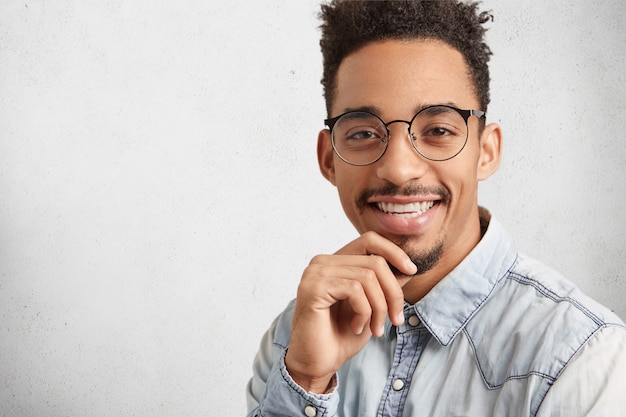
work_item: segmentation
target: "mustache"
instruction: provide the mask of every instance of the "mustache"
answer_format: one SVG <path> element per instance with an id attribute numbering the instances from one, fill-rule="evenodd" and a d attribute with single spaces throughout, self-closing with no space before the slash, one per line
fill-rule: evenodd
<path id="1" fill-rule="evenodd" d="M 357 200 L 357 206 L 361 209 L 368 205 L 368 201 L 374 196 L 430 196 L 435 195 L 439 197 L 443 203 L 449 203 L 451 196 L 449 191 L 444 186 L 431 187 L 427 187 L 417 183 L 409 183 L 409 184 L 399 187 L 393 184 L 388 184 L 384 186 L 376 188 L 370 188 L 366 189 L 362 192 Z"/>

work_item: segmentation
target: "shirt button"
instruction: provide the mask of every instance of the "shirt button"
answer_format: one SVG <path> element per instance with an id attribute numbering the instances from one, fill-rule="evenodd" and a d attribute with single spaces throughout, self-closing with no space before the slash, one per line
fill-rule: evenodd
<path id="1" fill-rule="evenodd" d="M 310 405 L 309 405 L 305 407 L 304 412 L 307 417 L 315 417 L 317 414 L 317 409 L 314 407 Z"/>
<path id="2" fill-rule="evenodd" d="M 408 320 L 408 324 L 413 327 L 414 327 L 418 326 L 420 322 L 419 318 L 415 315 L 411 316 L 410 316 Z"/>
<path id="3" fill-rule="evenodd" d="M 404 386 L 404 382 L 400 379 L 396 379 L 392 384 L 392 388 L 396 391 L 398 391 L 402 390 Z"/>

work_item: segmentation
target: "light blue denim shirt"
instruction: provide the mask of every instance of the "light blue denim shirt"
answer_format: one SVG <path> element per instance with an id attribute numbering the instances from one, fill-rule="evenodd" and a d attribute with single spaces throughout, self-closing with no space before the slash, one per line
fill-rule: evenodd
<path id="1" fill-rule="evenodd" d="M 254 374 L 247 387 L 248 416 L 378 416 L 382 417 L 401 416 L 626 416 L 626 326 L 616 315 L 584 295 L 570 282 L 538 262 L 516 253 L 501 225 L 493 217 L 483 238 L 462 263 L 416 304 L 405 306 L 405 324 L 397 328 L 388 321 L 384 338 L 374 338 L 337 372 L 337 385 L 331 393 L 324 395 L 309 394 L 293 382 L 284 365 L 284 355 L 289 344 L 294 302 L 277 318 L 264 337 L 253 365 Z"/>

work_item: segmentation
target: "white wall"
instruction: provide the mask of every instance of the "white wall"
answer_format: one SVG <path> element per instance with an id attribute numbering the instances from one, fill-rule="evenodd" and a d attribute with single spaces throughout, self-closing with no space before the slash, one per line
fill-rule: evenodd
<path id="1" fill-rule="evenodd" d="M 301 271 L 314 254 L 333 252 L 356 235 L 341 213 L 334 189 L 317 174 L 314 140 L 325 116 L 321 93 L 317 22 L 318 1 L 254 0 L 232 2 L 180 1 L 25 1 L 0 4 L 0 416 L 244 416 L 244 388 L 260 336 L 269 323 L 294 294 Z M 626 148 L 626 8 L 621 0 L 597 2 L 488 0 L 483 3 L 495 13 L 489 36 L 494 51 L 491 120 L 501 122 L 506 138 L 503 166 L 482 188 L 482 202 L 506 225 L 520 249 L 553 265 L 622 317 L 626 317 L 624 264 L 626 232 L 624 211 Z"/>

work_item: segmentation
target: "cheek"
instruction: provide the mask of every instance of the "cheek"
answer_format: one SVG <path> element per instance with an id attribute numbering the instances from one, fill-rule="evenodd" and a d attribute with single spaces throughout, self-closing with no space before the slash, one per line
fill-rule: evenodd
<path id="1" fill-rule="evenodd" d="M 344 210 L 349 215 L 351 213 L 356 211 L 356 201 L 357 197 L 356 195 L 357 186 L 352 182 L 345 181 L 342 179 L 338 179 L 336 186 L 337 186 L 337 190 L 341 204 Z"/>
<path id="2" fill-rule="evenodd" d="M 366 187 L 366 181 L 367 177 L 366 170 L 361 167 L 360 168 L 342 166 L 341 168 L 336 169 L 336 186 L 340 201 L 343 209 L 349 219 L 358 230 L 362 229 L 358 225 L 359 214 L 360 214 L 357 202 L 359 197 Z"/>
<path id="3" fill-rule="evenodd" d="M 361 188 L 367 179 L 368 171 L 363 167 L 353 167 L 340 160 L 335 162 L 335 184 L 342 198 L 348 194 L 354 194 L 357 189 Z"/>
<path id="4" fill-rule="evenodd" d="M 478 182 L 477 173 L 477 157 L 474 155 L 465 155 L 470 157 L 455 162 L 453 158 L 449 163 L 439 169 L 437 174 L 440 180 L 450 193 L 453 204 L 471 203 L 476 200 Z"/>
<path id="5" fill-rule="evenodd" d="M 467 183 L 477 183 L 477 171 L 479 160 L 479 151 L 477 145 L 471 146 L 467 145 L 460 155 L 450 160 L 450 164 L 445 166 L 447 172 L 444 174 L 450 178 L 456 178 L 456 181 Z"/>

